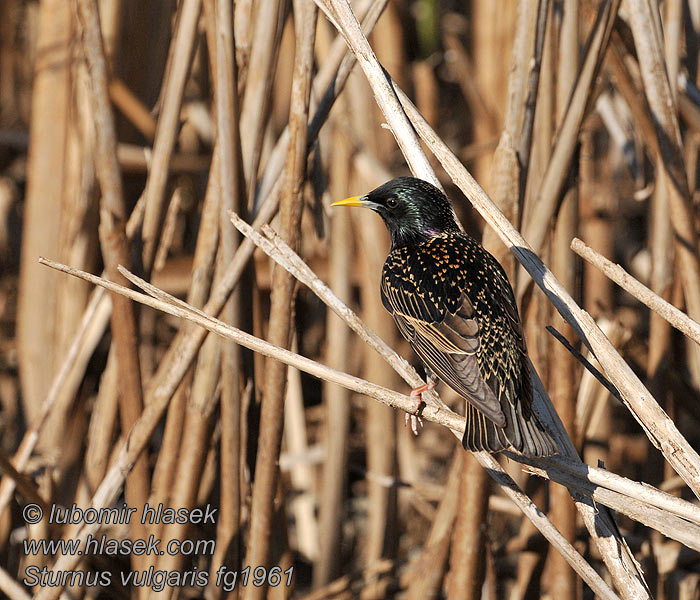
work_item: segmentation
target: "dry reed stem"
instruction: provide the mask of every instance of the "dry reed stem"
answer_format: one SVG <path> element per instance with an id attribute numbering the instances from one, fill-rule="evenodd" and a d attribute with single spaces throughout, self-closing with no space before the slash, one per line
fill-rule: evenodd
<path id="1" fill-rule="evenodd" d="M 126 173 L 130 172 L 145 173 L 149 171 L 152 164 L 153 150 L 149 147 L 123 143 L 119 143 L 117 147 L 117 156 L 120 168 Z M 170 158 L 169 167 L 172 172 L 177 173 L 184 173 L 199 174 L 208 170 L 211 164 L 211 157 L 207 155 L 188 153 L 173 153 Z"/>
<path id="2" fill-rule="evenodd" d="M 645 489 L 646 485 L 635 482 L 627 482 L 616 479 L 613 485 L 607 486 L 589 483 L 594 478 L 588 473 L 578 471 L 569 464 L 560 469 L 556 460 L 542 463 L 536 460 L 518 457 L 510 452 L 509 456 L 531 466 L 530 472 L 557 482 L 569 488 L 573 493 L 584 495 L 603 505 L 619 512 L 682 543 L 690 548 L 698 549 L 700 542 L 697 537 L 700 530 L 700 526 L 697 522 L 697 515 L 692 515 L 692 520 L 687 518 L 687 514 L 680 516 L 674 513 L 681 512 L 686 513 L 693 512 L 688 506 L 676 507 L 676 511 L 667 510 L 666 505 L 672 504 L 670 495 L 662 500 L 663 507 L 657 507 L 645 501 L 652 494 L 657 501 L 660 495 L 665 493 L 657 490 L 653 493 L 647 493 Z M 634 488 L 639 494 L 629 494 L 630 488 Z M 603 479 L 599 472 L 596 477 Z M 611 488 L 621 489 L 621 492 Z"/>
<path id="3" fill-rule="evenodd" d="M 101 376 L 97 396 L 91 413 L 87 436 L 84 470 L 89 489 L 92 493 L 97 488 L 107 469 L 110 455 L 113 445 L 118 409 L 118 382 L 115 351 L 113 347 L 109 352 L 105 368 Z"/>
<path id="4" fill-rule="evenodd" d="M 631 112 L 633 121 L 652 159 L 656 160 L 659 155 L 658 141 L 644 96 L 640 94 L 634 83 L 625 61 L 626 52 L 625 47 L 618 33 L 614 30 L 610 50 L 606 56 L 606 67 L 612 83 L 624 99 Z"/>
<path id="5" fill-rule="evenodd" d="M 242 150 L 245 177 L 248 193 L 248 209 L 252 211 L 252 201 L 256 187 L 257 174 L 264 132 L 270 109 L 271 90 L 274 77 L 286 10 L 285 2 L 278 0 L 269 0 L 258 5 L 252 41 L 252 48 L 249 58 L 249 66 L 245 80 L 245 92 L 243 96 L 240 121 Z"/>
<path id="6" fill-rule="evenodd" d="M 396 138 L 399 147 L 407 158 L 407 162 L 415 175 L 441 187 L 427 159 L 420 148 L 420 144 L 416 135 L 397 136 L 397 131 L 411 131 L 411 126 L 400 106 L 394 90 L 387 79 L 359 25 L 347 0 L 314 0 L 345 38 L 348 45 L 353 51 L 371 86 L 377 102 L 382 110 L 390 129 Z"/>
<path id="7" fill-rule="evenodd" d="M 296 539 L 296 548 L 305 556 L 314 561 L 319 559 L 319 530 L 316 515 L 317 494 L 315 492 L 315 471 L 312 465 L 301 462 L 289 467 L 291 482 L 295 495 L 290 501 L 289 511 L 295 523 Z M 287 376 L 288 380 L 284 408 L 285 412 L 284 427 L 284 444 L 289 454 L 306 455 L 309 451 L 301 373 L 297 370 L 289 367 Z M 291 349 L 298 353 L 298 345 L 295 338 Z"/>
<path id="8" fill-rule="evenodd" d="M 490 479 L 473 454 L 467 453 L 463 457 L 458 489 L 453 492 L 458 501 L 457 512 L 451 539 L 448 596 L 465 600 L 477 600 L 481 598 L 486 562 L 486 532 L 490 494 Z M 447 485 L 444 494 L 451 493 Z M 459 446 L 456 451 L 461 452 Z"/>
<path id="9" fill-rule="evenodd" d="M 659 296 L 646 286 L 630 275 L 620 266 L 611 262 L 576 237 L 571 242 L 571 249 L 602 272 L 622 288 L 652 310 L 661 316 L 678 330 L 700 345 L 700 324 L 692 319 L 686 314 Z"/>
<path id="10" fill-rule="evenodd" d="M 71 55 L 75 29 L 72 6 L 64 0 L 48 0 L 39 6 L 36 46 L 36 59 L 33 65 L 33 81 L 31 99 L 31 121 L 26 179 L 27 183 L 23 216 L 23 231 L 19 273 L 16 334 L 23 408 L 30 422 L 37 418 L 43 399 L 51 386 L 52 376 L 55 370 L 54 355 L 45 350 L 55 346 L 54 332 L 57 326 L 57 280 L 37 268 L 35 257 L 40 254 L 58 255 L 59 247 L 61 214 L 67 183 L 66 162 L 70 123 L 72 79 Z"/>
<path id="11" fill-rule="evenodd" d="M 526 181 L 529 171 L 531 147 L 532 143 L 541 67 L 544 47 L 547 19 L 549 12 L 549 0 L 538 0 L 536 18 L 534 22 L 535 28 L 535 35 L 532 55 L 528 63 L 528 73 L 522 112 L 521 131 L 519 138 L 519 145 L 516 149 L 518 154 L 521 181 Z"/>
<path id="12" fill-rule="evenodd" d="M 350 395 L 346 388 L 325 384 L 323 394 L 326 405 L 326 417 L 325 438 L 326 458 L 323 463 L 319 501 L 319 555 L 314 564 L 313 581 L 314 589 L 327 585 L 341 574 L 340 549 L 343 540 L 342 533 L 344 489 L 347 478 L 347 459 L 350 419 Z M 329 285 L 346 305 L 351 297 L 350 280 L 348 274 L 353 254 L 350 215 L 348 211 L 336 211 L 330 216 Z M 330 311 L 327 318 L 327 339 L 334 341 L 326 346 L 326 364 L 338 370 L 348 364 L 350 337 L 348 330 L 343 321 Z M 338 197 L 347 191 L 349 184 L 350 157 L 345 144 L 337 143 L 331 165 L 333 197 Z M 333 132 L 334 139 L 339 139 L 341 135 L 336 128 Z"/>
<path id="13" fill-rule="evenodd" d="M 601 7 L 597 21 L 591 34 L 587 52 L 582 64 L 578 79 L 557 134 L 551 157 L 537 195 L 537 205 L 524 227 L 523 237 L 529 241 L 535 254 L 540 251 L 546 237 L 551 218 L 555 211 L 561 189 L 568 174 L 570 165 L 587 105 L 591 96 L 594 82 L 604 55 L 621 0 L 608 0 Z M 518 277 L 517 296 L 520 299 L 529 285 L 529 279 Z"/>
<path id="14" fill-rule="evenodd" d="M 418 600 L 440 597 L 442 582 L 450 553 L 450 544 L 457 514 L 458 505 L 462 498 L 460 491 L 460 485 L 464 478 L 462 474 L 466 457 L 460 447 L 454 447 L 452 463 L 442 497 L 440 501 L 428 535 L 424 542 L 420 553 L 408 569 L 412 572 L 411 582 L 406 592 L 408 600 Z M 462 589 L 459 598 L 467 590 Z"/>
<path id="15" fill-rule="evenodd" d="M 370 479 L 367 484 L 368 513 L 367 531 L 363 551 L 364 564 L 372 564 L 382 558 L 396 558 L 397 520 L 397 490 L 379 485 L 377 481 Z M 365 416 L 365 440 L 367 469 L 378 476 L 393 477 L 396 472 L 397 423 L 395 413 L 385 406 L 369 403 Z M 381 271 L 382 259 L 378 253 L 361 251 L 358 259 L 360 271 L 360 299 L 366 323 L 383 339 L 392 341 L 396 340 L 396 326 L 377 299 L 380 295 L 379 280 L 373 275 Z M 386 233 L 383 223 L 368 211 L 351 214 L 358 248 L 369 248 Z M 363 377 L 393 390 L 398 384 L 396 374 L 380 361 L 375 360 L 371 347 L 363 346 L 364 360 Z M 362 600 L 371 600 L 371 596 L 363 594 Z"/>
<path id="16" fill-rule="evenodd" d="M 220 249 L 217 268 L 220 273 L 232 259 L 240 240 L 228 225 L 228 210 L 241 210 L 246 203 L 246 193 L 239 126 L 239 105 L 237 73 L 234 51 L 232 3 L 222 0 L 205 0 L 205 9 L 214 16 L 216 78 L 215 83 L 217 126 L 217 140 L 221 158 L 220 181 L 221 202 L 219 213 Z M 212 559 L 212 570 L 216 571 L 225 561 L 230 569 L 239 569 L 241 560 L 240 518 L 241 396 L 241 354 L 239 348 L 230 342 L 221 341 L 221 399 L 220 488 L 221 507 L 217 528 L 217 551 Z M 222 312 L 222 318 L 235 325 L 241 324 L 241 294 L 246 292 L 235 290 Z M 209 594 L 220 594 L 214 583 L 210 583 Z"/>
<path id="17" fill-rule="evenodd" d="M 694 226 L 693 211 L 690 202 L 684 162 L 681 149 L 682 143 L 673 96 L 664 62 L 663 51 L 654 20 L 653 9 L 648 0 L 640 2 L 638 8 L 629 12 L 630 25 L 639 58 L 639 64 L 645 91 L 654 122 L 668 190 L 671 220 L 675 234 L 675 246 L 678 257 L 678 263 L 688 315 L 696 321 L 700 321 L 700 260 L 698 256 L 698 236 Z M 695 372 L 700 372 L 700 348 L 694 346 L 690 356 L 695 363 Z"/>
<path id="18" fill-rule="evenodd" d="M 317 10 L 311 3 L 298 0 L 294 6 L 296 26 L 296 46 L 289 121 L 290 140 L 287 155 L 284 189 L 280 207 L 280 218 L 284 236 L 293 247 L 300 246 L 300 229 L 302 206 L 301 190 L 305 177 L 307 158 L 307 127 L 312 77 Z M 276 361 L 266 363 L 255 475 L 253 487 L 246 565 L 264 565 L 268 564 L 270 538 L 273 522 L 273 504 L 276 492 L 279 472 L 278 463 L 282 433 L 286 366 Z M 273 275 L 268 338 L 275 346 L 289 347 L 292 322 L 292 305 L 294 297 L 294 279 L 282 269 L 275 269 Z M 245 598 L 252 600 L 263 597 L 266 588 L 252 586 L 245 591 Z"/>
<path id="19" fill-rule="evenodd" d="M 523 104 L 527 82 L 528 57 L 532 54 L 529 47 L 533 45 L 533 33 L 536 29 L 537 6 L 528 0 L 523 0 L 518 3 L 518 14 L 511 56 L 506 108 L 503 129 L 494 154 L 489 188 L 494 202 L 511 222 L 516 223 L 520 221 L 521 180 L 520 165 L 517 149 L 521 145 Z M 513 282 L 515 260 L 510 252 L 498 240 L 497 235 L 492 228 L 484 228 L 482 243 L 506 270 Z"/>
<path id="20" fill-rule="evenodd" d="M 155 136 L 156 128 L 156 122 L 149 111 L 127 86 L 124 82 L 113 76 L 109 82 L 109 93 L 110 99 L 118 110 L 143 134 L 146 139 L 152 142 Z"/>
<path id="21" fill-rule="evenodd" d="M 575 84 L 575 75 L 578 70 L 579 35 L 578 0 L 569 0 L 563 4 L 563 14 L 559 35 L 556 83 L 556 108 L 558 125 L 564 117 L 568 101 Z M 570 176 L 552 236 L 552 271 L 566 289 L 573 291 L 576 287 L 576 273 L 573 255 L 568 248 L 569 240 L 576 234 L 578 210 L 578 195 L 574 178 Z M 550 345 L 553 361 L 550 378 L 551 397 L 554 406 L 572 440 L 580 440 L 580 434 L 576 430 L 576 389 L 578 381 L 576 360 L 560 344 L 552 349 L 553 340 Z M 576 538 L 576 508 L 567 490 L 558 486 L 550 486 L 550 517 L 553 523 L 572 544 Z M 576 598 L 580 587 L 575 574 L 558 554 L 553 553 L 547 556 L 552 575 L 551 596 L 558 598 Z M 569 336 L 572 332 L 557 313 L 554 320 Z"/>
<path id="22" fill-rule="evenodd" d="M 122 184 L 116 152 L 117 142 L 114 122 L 109 101 L 107 65 L 103 52 L 101 32 L 96 0 L 77 0 L 78 15 L 82 26 L 83 48 L 90 80 L 90 97 L 95 125 L 96 145 L 94 154 L 95 168 L 101 191 L 99 234 L 106 275 L 113 281 L 127 283 L 117 270 L 118 264 L 129 264 L 130 255 L 126 235 L 126 210 L 124 205 Z M 138 352 L 138 338 L 134 312 L 132 303 L 120 295 L 113 295 L 111 325 L 117 369 L 120 382 L 119 404 L 122 431 L 129 431 L 142 412 L 143 403 Z M 129 504 L 133 506 L 143 506 L 147 502 L 150 479 L 147 453 L 143 453 L 134 464 L 127 479 L 125 495 Z M 145 539 L 146 528 L 137 520 L 131 524 L 132 539 Z M 131 555 L 131 561 L 133 569 L 138 569 L 142 561 L 141 556 Z"/>
<path id="23" fill-rule="evenodd" d="M 16 470 L 9 459 L 0 450 L 0 472 L 9 477 L 14 481 L 17 492 L 24 498 L 25 503 L 32 502 L 39 504 L 45 511 L 49 508 L 41 496 L 35 482 L 31 477 Z"/>
<path id="24" fill-rule="evenodd" d="M 17 582 L 4 568 L 0 567 L 0 590 L 11 600 L 30 600 L 32 597 L 25 589 L 22 585 Z"/>
<path id="25" fill-rule="evenodd" d="M 149 296 L 70 267 L 42 258 L 41 263 L 112 291 L 117 291 L 136 301 L 190 321 L 264 355 L 269 356 L 317 377 L 346 387 L 358 393 L 372 397 L 390 406 L 405 411 L 411 411 L 414 403 L 410 397 L 329 368 L 314 361 L 277 347 L 228 325 L 191 306 L 167 294 L 123 270 L 123 274 L 154 296 Z M 594 591 L 605 598 L 616 598 L 599 576 L 551 524 L 546 517 L 503 471 L 494 457 L 486 453 L 477 453 L 478 459 L 511 499 L 516 502 L 554 547 L 566 555 L 575 569 Z M 153 421 L 157 419 L 163 407 L 156 407 L 155 402 L 147 404 L 141 419 L 131 430 L 127 444 L 122 446 L 118 457 L 93 497 L 90 504 L 96 509 L 109 504 L 119 491 L 126 470 L 148 439 Z M 428 404 L 422 412 L 423 418 L 447 427 L 461 440 L 465 420 L 448 409 Z M 53 566 L 54 570 L 69 570 L 80 558 L 73 555 L 61 555 Z M 99 523 L 81 526 L 73 537 L 82 543 L 90 533 L 94 535 L 99 528 Z M 57 588 L 40 591 L 37 600 L 57 599 Z M 419 379 L 412 367 L 406 366 L 406 378 Z"/>
<path id="26" fill-rule="evenodd" d="M 549 295 L 551 301 L 569 316 L 571 309 L 580 311 L 568 294 L 529 248 L 526 243 L 497 209 L 451 152 L 425 121 L 402 91 L 393 86 L 412 122 L 427 145 L 431 148 L 453 180 L 465 193 L 491 226 L 498 230 L 510 247 L 514 245 L 510 239 L 515 239 L 520 247 L 514 250 L 518 260 L 530 267 L 537 281 L 542 285 L 546 282 L 557 290 L 558 294 Z M 596 512 L 591 502 L 578 502 L 577 506 L 584 516 L 584 520 L 621 592 L 627 598 L 648 598 L 648 590 L 635 561 L 608 512 Z M 544 405 L 550 412 L 550 422 L 555 428 L 557 438 L 570 456 L 576 456 L 573 447 L 550 405 Z M 412 142 L 406 142 L 405 148 L 422 155 L 421 146 L 412 144 L 415 134 L 411 125 L 393 133 L 399 137 Z M 372 82 L 387 78 L 378 65 L 369 61 L 364 65 L 369 72 L 374 70 Z M 683 447 L 683 455 L 691 457 L 695 454 L 676 429 L 678 448 Z M 636 379 L 631 370 L 612 348 L 613 360 L 617 357 L 619 366 L 626 376 Z M 547 397 L 539 380 L 533 370 L 536 395 L 541 400 Z M 584 339 L 594 338 L 596 342 L 602 335 L 596 337 L 595 323 L 587 330 Z M 344 36 L 353 38 L 358 35 L 357 27 L 344 30 Z M 394 96 L 389 96 L 387 112 L 393 104 Z M 605 530 L 606 537 L 601 537 L 600 530 Z M 572 306 L 562 303 L 560 298 L 565 300 Z M 417 157 L 413 162 L 422 165 Z M 350 12 L 348 21 L 354 21 Z M 363 43 L 354 40 L 361 48 Z M 636 380 L 641 388 L 646 392 L 640 382 Z M 671 453 L 672 460 L 677 455 Z M 605 339 L 600 342 L 605 345 Z"/>
<path id="27" fill-rule="evenodd" d="M 151 269 L 159 239 L 165 191 L 168 177 L 170 160 L 176 140 L 184 87 L 189 70 L 194 44 L 202 0 L 184 0 L 179 7 L 179 17 L 177 21 L 177 28 L 171 43 L 171 56 L 162 90 L 163 105 L 158 120 L 154 141 L 151 167 L 144 192 L 145 206 L 142 235 L 143 243 L 143 262 L 147 273 Z"/>

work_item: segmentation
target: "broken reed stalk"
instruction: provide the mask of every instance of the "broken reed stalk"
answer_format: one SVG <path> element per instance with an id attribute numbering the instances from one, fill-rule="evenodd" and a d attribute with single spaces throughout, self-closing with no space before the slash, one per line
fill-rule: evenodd
<path id="1" fill-rule="evenodd" d="M 336 370 L 262 340 L 228 325 L 200 310 L 186 304 L 123 270 L 121 271 L 131 282 L 139 285 L 151 295 L 141 293 L 56 262 L 41 258 L 41 263 L 117 293 L 121 293 L 133 300 L 175 316 L 185 319 L 259 353 L 293 366 L 316 377 L 341 385 L 360 394 L 369 396 L 395 408 L 408 412 L 413 410 L 414 403 L 410 397 Z M 482 452 L 475 455 L 505 492 L 534 523 L 554 547 L 565 555 L 572 566 L 593 590 L 603 598 L 613 599 L 617 597 L 592 568 L 551 524 L 547 518 L 518 487 L 503 470 L 492 455 Z M 100 508 L 112 502 L 120 490 L 124 474 L 150 437 L 150 430 L 163 408 L 148 402 L 141 418 L 129 433 L 128 442 L 122 446 L 113 465 L 92 498 L 91 507 Z M 460 440 L 464 430 L 464 418 L 441 406 L 436 407 L 429 403 L 422 412 L 423 418 L 448 427 Z M 70 570 L 79 560 L 80 556 L 68 554 L 59 556 L 53 570 Z M 82 525 L 73 536 L 82 545 L 89 534 L 95 535 L 100 527 L 99 523 Z M 58 595 L 56 587 L 40 590 L 36 600 L 56 599 Z M 406 364 L 406 378 L 421 381 L 416 372 Z"/>
<path id="2" fill-rule="evenodd" d="M 101 189 L 99 234 L 106 275 L 113 281 L 126 284 L 126 280 L 117 270 L 118 264 L 129 264 L 130 256 L 126 233 L 126 209 L 124 205 L 122 184 L 116 151 L 117 144 L 115 126 L 109 100 L 107 64 L 104 56 L 101 32 L 96 0 L 77 0 L 78 16 L 83 29 L 83 48 L 89 74 L 90 96 L 95 122 L 96 142 L 94 156 L 96 173 Z M 122 296 L 112 295 L 112 305 L 111 330 L 120 385 L 119 404 L 122 431 L 129 431 L 143 410 L 143 402 L 138 349 L 138 338 L 133 304 Z M 130 506 L 143 506 L 147 502 L 150 479 L 148 453 L 142 453 L 132 468 L 126 482 L 125 495 Z M 144 539 L 146 528 L 136 520 L 130 527 L 133 539 Z M 131 557 L 132 568 L 138 569 L 142 559 L 135 555 Z"/>
<path id="3" fill-rule="evenodd" d="M 502 215 L 458 160 L 424 120 L 404 93 L 395 85 L 388 87 L 387 77 L 369 48 L 367 41 L 363 39 L 349 5 L 341 0 L 315 0 L 321 7 L 326 9 L 331 20 L 343 34 L 354 51 L 361 52 L 365 60 L 362 64 L 388 122 L 390 116 L 402 115 L 405 109 L 413 125 L 398 117 L 392 121 L 401 129 L 392 129 L 394 136 L 404 141 L 399 144 L 403 151 L 414 154 L 406 160 L 423 171 L 413 171 L 417 176 L 424 177 L 426 163 L 430 182 L 436 179 L 416 139 L 416 130 L 443 165 L 452 178 L 479 211 L 481 203 L 489 208 L 480 211 L 489 224 L 496 228 L 510 247 L 514 246 L 510 238 L 515 238 L 526 253 L 516 251 L 516 258 L 530 269 L 536 281 L 542 285 L 543 278 L 550 280 L 557 289 L 558 294 L 549 294 L 550 300 L 561 310 L 569 314 L 572 309 L 560 300 L 564 297 L 576 309 L 580 310 L 567 293 L 512 226 Z M 611 516 L 603 511 L 596 511 L 591 502 L 578 502 L 577 505 L 583 516 L 588 530 L 600 549 L 605 562 L 624 598 L 649 598 L 649 593 L 645 581 Z M 550 417 L 549 422 L 555 427 L 558 439 L 567 453 L 576 457 L 574 449 L 550 404 L 544 406 Z M 533 370 L 536 394 L 536 405 L 547 396 Z M 686 441 L 678 433 L 678 446 L 684 445 L 685 455 L 695 454 Z M 624 369 L 634 378 L 632 371 L 616 352 L 612 350 Z M 596 336 L 595 322 L 592 331 L 587 330 L 584 339 Z M 402 104 L 398 103 L 394 93 L 399 95 Z M 700 481 L 700 470 L 696 470 L 699 485 Z M 333 15 L 341 17 L 340 22 L 334 20 Z M 386 87 L 392 93 L 384 94 Z M 672 460 L 676 454 L 670 454 Z"/>
<path id="4" fill-rule="evenodd" d="M 591 248 L 578 238 L 571 240 L 570 248 L 589 263 L 597 268 L 618 285 L 645 305 L 669 322 L 672 326 L 700 345 L 700 324 L 692 319 L 686 314 L 662 298 L 625 271 L 622 267 L 612 262 Z"/>

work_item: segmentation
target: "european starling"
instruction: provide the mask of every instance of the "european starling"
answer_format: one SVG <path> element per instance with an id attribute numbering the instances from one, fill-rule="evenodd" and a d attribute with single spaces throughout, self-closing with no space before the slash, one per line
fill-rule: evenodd
<path id="1" fill-rule="evenodd" d="M 386 183 L 365 195 L 336 202 L 332 206 L 358 206 L 372 209 L 382 217 L 391 235 L 391 250 L 384 265 L 381 280 L 381 296 L 383 305 L 392 315 L 399 329 L 424 364 L 429 375 L 433 373 L 466 400 L 466 424 L 463 445 L 467 450 L 496 452 L 510 447 L 528 456 L 545 456 L 557 453 L 556 444 L 532 411 L 533 392 L 525 343 L 513 292 L 503 268 L 481 245 L 461 230 L 449 201 L 441 191 L 429 183 L 412 177 L 400 177 Z M 433 383 L 414 390 L 414 397 L 433 387 Z"/>

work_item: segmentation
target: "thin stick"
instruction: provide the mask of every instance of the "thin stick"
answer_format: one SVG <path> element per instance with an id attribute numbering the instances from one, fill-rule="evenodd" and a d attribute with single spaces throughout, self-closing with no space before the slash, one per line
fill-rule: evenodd
<path id="1" fill-rule="evenodd" d="M 10 600 L 31 600 L 31 594 L 27 593 L 23 586 L 16 581 L 4 568 L 0 567 L 0 590 L 5 593 Z"/>
<path id="2" fill-rule="evenodd" d="M 234 51 L 232 3 L 225 0 L 205 1 L 205 12 L 208 6 L 213 9 L 215 42 L 217 138 L 221 153 L 220 185 L 222 198 L 219 211 L 220 249 L 217 275 L 223 272 L 233 257 L 241 239 L 228 225 L 228 209 L 242 210 L 246 203 L 246 192 L 239 125 L 240 121 L 240 102 L 238 94 L 237 65 L 233 55 Z M 221 441 L 220 445 L 221 491 L 221 506 L 217 529 L 217 551 L 212 559 L 212 570 L 217 570 L 224 562 L 232 569 L 240 569 L 241 555 L 240 531 L 241 387 L 242 358 L 240 348 L 231 342 L 221 341 Z M 242 322 L 241 294 L 248 293 L 238 287 L 224 308 L 222 318 L 236 326 Z M 209 590 L 218 595 L 220 591 L 210 582 Z"/>
<path id="3" fill-rule="evenodd" d="M 325 432 L 325 453 L 319 498 L 319 554 L 313 569 L 314 589 L 328 584 L 341 575 L 341 550 L 343 539 L 343 514 L 344 491 L 347 479 L 347 459 L 350 422 L 350 393 L 342 387 L 325 384 L 323 394 L 326 407 Z M 348 276 L 353 255 L 350 211 L 337 211 L 331 214 L 330 229 L 329 284 L 343 302 L 347 302 L 351 295 L 351 282 Z M 325 362 L 330 366 L 337 369 L 347 364 L 351 355 L 350 333 L 342 320 L 330 310 L 326 320 L 326 338 L 335 342 L 327 345 Z M 348 190 L 351 163 L 347 144 L 337 143 L 330 168 L 333 196 L 339 197 Z M 341 138 L 340 133 L 336 127 L 333 132 L 334 140 Z M 347 109 L 342 114 L 347 115 Z"/>
<path id="4" fill-rule="evenodd" d="M 123 81 L 113 76 L 109 83 L 109 91 L 110 99 L 119 110 L 144 136 L 147 140 L 151 141 L 154 139 L 156 130 L 156 123 L 151 114 L 143 104 L 126 85 Z"/>
<path id="5" fill-rule="evenodd" d="M 416 134 L 396 135 L 396 131 L 411 132 L 411 127 L 390 83 L 378 62 L 373 50 L 364 36 L 347 0 L 314 0 L 336 26 L 356 56 L 372 88 L 378 103 L 408 162 L 414 175 L 441 187 L 430 165 L 422 151 Z"/>
<path id="6" fill-rule="evenodd" d="M 542 247 L 551 218 L 555 210 L 561 188 L 569 172 L 569 167 L 575 148 L 585 109 L 591 94 L 593 85 L 605 52 L 615 18 L 620 4 L 620 0 L 608 0 L 601 7 L 597 22 L 592 33 L 586 56 L 583 62 L 576 86 L 572 93 L 567 110 L 559 130 L 554 148 L 537 197 L 537 205 L 528 221 L 522 236 L 529 241 L 536 254 Z M 527 282 L 527 278 L 523 278 L 518 286 L 518 297 L 521 297 Z"/>
<path id="7" fill-rule="evenodd" d="M 700 324 L 656 294 L 650 289 L 629 274 L 620 266 L 613 263 L 588 246 L 581 239 L 576 238 L 571 241 L 571 249 L 591 264 L 602 271 L 608 277 L 622 288 L 665 319 L 675 328 L 700 345 Z"/>
<path id="8" fill-rule="evenodd" d="M 145 202 L 145 210 L 143 228 L 143 261 L 147 272 L 151 268 L 159 239 L 159 234 L 164 196 L 169 170 L 169 164 L 177 135 L 180 110 L 186 79 L 190 65 L 201 5 L 201 0 L 184 0 L 179 8 L 180 14 L 177 23 L 177 29 L 171 43 L 172 61 L 167 72 L 162 91 L 163 105 L 157 124 L 151 168 L 144 192 Z"/>
<path id="9" fill-rule="evenodd" d="M 558 61 L 556 80 L 556 101 L 557 125 L 566 114 L 566 105 L 575 86 L 575 74 L 578 70 L 579 36 L 579 0 L 568 0 L 562 4 L 563 14 L 559 36 Z M 568 181 L 554 230 L 551 249 L 552 261 L 552 270 L 566 288 L 573 291 L 576 287 L 575 259 L 568 247 L 568 242 L 575 233 L 578 225 L 578 195 L 575 180 L 572 175 Z M 581 439 L 576 427 L 576 389 L 579 377 L 576 371 L 576 360 L 564 349 L 550 342 L 549 347 L 554 360 L 550 376 L 552 402 L 572 440 Z M 550 486 L 550 517 L 557 528 L 572 542 L 576 539 L 576 508 L 567 490 L 557 486 Z M 574 573 L 558 554 L 550 553 L 547 558 L 552 572 L 552 597 L 576 598 L 580 585 Z M 562 318 L 556 314 L 555 319 L 563 326 Z M 567 333 L 571 333 L 570 327 L 565 325 Z"/>
<path id="10" fill-rule="evenodd" d="M 297 1 L 294 5 L 296 28 L 296 48 L 289 120 L 290 141 L 287 154 L 284 193 L 280 208 L 280 218 L 285 237 L 293 247 L 301 245 L 300 230 L 302 206 L 301 190 L 305 177 L 307 158 L 307 127 L 312 77 L 317 10 L 310 2 Z M 279 472 L 278 463 L 283 426 L 286 367 L 277 361 L 266 365 L 257 457 L 251 507 L 249 538 L 245 565 L 266 565 L 269 558 L 270 535 L 273 523 L 273 504 L 276 493 Z M 294 281 L 291 275 L 277 268 L 273 274 L 268 338 L 277 346 L 285 347 L 289 345 L 293 311 Z M 245 599 L 252 600 L 263 598 L 266 588 L 253 586 L 245 590 Z"/>
<path id="11" fill-rule="evenodd" d="M 538 0 L 533 53 L 528 65 L 529 70 L 523 109 L 523 115 L 519 145 L 517 149 L 521 171 L 520 175 L 521 181 L 525 181 L 527 177 L 530 163 L 530 157 L 533 134 L 538 92 L 538 86 L 544 46 L 547 21 L 547 17 L 549 13 L 549 0 Z"/>
<path id="12" fill-rule="evenodd" d="M 96 173 L 101 189 L 99 236 L 107 275 L 113 281 L 127 283 L 117 270 L 117 264 L 128 264 L 130 256 L 126 234 L 126 210 L 124 203 L 121 177 L 117 159 L 116 131 L 109 101 L 107 66 L 103 51 L 100 23 L 96 0 L 77 0 L 78 15 L 83 27 L 83 45 L 90 81 L 90 95 L 95 121 L 96 144 L 94 156 Z M 117 368 L 120 384 L 119 404 L 122 430 L 127 432 L 140 416 L 143 406 L 140 363 L 138 353 L 138 335 L 132 303 L 120 295 L 113 295 L 111 325 Z M 147 453 L 143 453 L 135 463 L 127 480 L 126 487 L 127 502 L 133 506 L 142 506 L 147 502 L 150 479 Z M 140 521 L 135 520 L 130 524 L 133 538 L 145 538 L 146 529 Z M 141 556 L 131 555 L 132 568 L 138 569 L 141 562 Z"/>
<path id="13" fill-rule="evenodd" d="M 250 202 L 256 189 L 257 174 L 265 126 L 269 114 L 271 93 L 282 31 L 284 23 L 281 12 L 285 12 L 284 3 L 279 0 L 270 0 L 259 4 L 252 38 L 253 42 L 246 79 L 246 85 L 241 108 L 241 137 L 245 176 Z"/>
<path id="14" fill-rule="evenodd" d="M 577 350 L 569 343 L 567 339 L 552 326 L 547 326 L 546 330 L 560 342 L 587 370 L 589 372 L 607 389 L 610 394 L 622 402 L 624 400 L 620 397 L 619 393 L 606 377 L 597 369 Z"/>

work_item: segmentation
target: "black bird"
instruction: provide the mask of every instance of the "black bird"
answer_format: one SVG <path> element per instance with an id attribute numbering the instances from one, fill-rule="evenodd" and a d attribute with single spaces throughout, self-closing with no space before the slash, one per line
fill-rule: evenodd
<path id="1" fill-rule="evenodd" d="M 384 184 L 367 194 L 336 202 L 332 206 L 358 206 L 372 209 L 382 217 L 391 235 L 391 250 L 382 269 L 381 294 L 383 305 L 392 315 L 402 335 L 408 340 L 429 374 L 433 373 L 466 400 L 466 426 L 463 442 L 464 449 L 497 452 L 510 447 L 528 456 L 547 456 L 557 453 L 556 444 L 532 411 L 533 392 L 525 343 L 513 292 L 503 268 L 481 245 L 462 231 L 447 197 L 431 183 L 411 177 L 399 177 Z M 435 385 L 433 383 L 414 390 L 416 396 Z"/>

